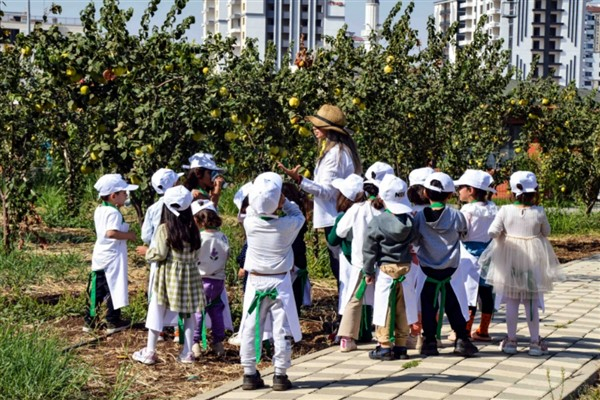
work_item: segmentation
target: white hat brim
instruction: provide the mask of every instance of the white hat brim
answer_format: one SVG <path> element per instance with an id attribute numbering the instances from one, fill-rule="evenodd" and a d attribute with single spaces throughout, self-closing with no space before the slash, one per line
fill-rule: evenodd
<path id="1" fill-rule="evenodd" d="M 385 202 L 385 205 L 388 210 L 394 214 L 400 214 L 411 213 L 413 210 L 411 206 L 401 203 Z"/>

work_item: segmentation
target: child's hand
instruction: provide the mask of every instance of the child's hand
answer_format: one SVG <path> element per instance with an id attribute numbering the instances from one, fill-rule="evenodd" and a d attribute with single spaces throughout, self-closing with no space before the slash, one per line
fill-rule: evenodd
<path id="1" fill-rule="evenodd" d="M 148 246 L 140 246 L 136 247 L 136 253 L 141 256 L 145 256 L 147 252 L 148 248 Z"/>
<path id="2" fill-rule="evenodd" d="M 365 275 L 365 282 L 369 285 L 371 285 L 375 280 L 373 276 L 369 275 Z"/>
<path id="3" fill-rule="evenodd" d="M 241 268 L 238 271 L 238 279 L 243 279 L 245 276 L 245 270 Z"/>

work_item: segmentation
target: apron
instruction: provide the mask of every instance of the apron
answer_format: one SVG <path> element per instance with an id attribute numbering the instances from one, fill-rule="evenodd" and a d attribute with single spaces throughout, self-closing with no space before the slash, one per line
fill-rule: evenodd
<path id="1" fill-rule="evenodd" d="M 466 321 L 470 320 L 469 319 L 469 314 L 467 298 L 467 294 L 465 289 L 464 278 L 464 273 L 461 274 L 458 268 L 451 277 L 450 284 L 456 296 L 460 306 L 462 314 Z M 425 282 L 427 277 L 420 268 L 414 268 L 414 270 L 417 270 L 416 283 L 416 289 L 417 299 L 421 300 L 420 299 L 421 293 Z"/>
<path id="2" fill-rule="evenodd" d="M 146 319 L 146 328 L 155 330 L 162 331 L 165 326 L 171 326 L 175 327 L 178 326 L 178 313 L 169 310 L 168 309 L 163 317 L 159 319 L 155 312 L 150 312 L 150 307 Z M 159 267 L 159 262 L 151 262 L 150 265 L 149 284 L 148 291 L 148 302 L 150 306 L 152 299 L 152 289 L 154 284 L 154 280 Z"/>
<path id="3" fill-rule="evenodd" d="M 362 269 L 355 267 L 348 262 L 345 256 L 340 253 L 340 292 L 338 308 L 340 315 L 343 315 L 343 311 L 347 304 L 350 300 L 353 293 L 359 282 L 363 278 Z M 362 305 L 373 305 L 374 293 L 374 285 L 367 285 L 362 300 Z M 342 276 L 342 258 L 348 267 L 345 274 Z"/>
<path id="4" fill-rule="evenodd" d="M 284 275 L 260 276 L 253 276 L 249 273 L 244 295 L 243 312 L 241 324 L 240 333 L 243 334 L 244 321 L 247 317 L 254 318 L 254 313 L 248 316 L 248 311 L 256 293 L 256 287 L 254 282 L 259 285 L 261 280 L 272 282 L 275 284 L 270 287 L 275 287 L 278 293 L 277 298 L 281 300 L 287 316 L 287 320 L 293 337 L 295 342 L 299 342 L 302 338 L 302 333 L 295 303 L 291 281 L 289 272 Z M 267 338 L 273 337 L 272 332 L 272 325 L 269 324 L 269 318 L 267 318 L 267 322 L 264 327 L 261 327 L 263 331 L 263 340 Z"/>
<path id="5" fill-rule="evenodd" d="M 473 255 L 466 250 L 461 242 L 460 249 L 460 257 L 459 266 L 455 274 L 458 274 L 463 277 L 468 304 L 468 306 L 477 306 L 479 282 L 480 276 L 479 258 Z"/>
<path id="6" fill-rule="evenodd" d="M 374 300 L 373 323 L 378 326 L 385 326 L 389 302 L 390 290 L 393 278 L 377 269 L 375 286 L 374 291 Z M 405 279 L 402 283 L 405 304 L 406 308 L 405 312 L 407 318 L 408 324 L 412 324 L 418 321 L 418 304 L 415 286 L 416 270 L 420 270 L 419 266 L 411 263 L 411 270 L 405 275 Z"/>
<path id="7" fill-rule="evenodd" d="M 106 278 L 113 304 L 114 309 L 119 309 L 128 305 L 128 280 L 127 257 L 127 240 L 118 240 L 118 252 L 113 260 L 105 269 Z M 129 225 L 123 221 L 118 231 L 125 232 L 129 232 Z"/>
<path id="8" fill-rule="evenodd" d="M 303 296 L 301 305 L 306 306 L 311 306 L 312 304 L 312 286 L 309 278 L 306 275 L 306 282 L 304 286 Z M 292 270 L 291 275 L 291 280 L 293 284 L 298 277 L 298 275 L 299 269 L 294 267 Z M 308 270 L 306 270 L 306 273 L 308 273 Z"/>

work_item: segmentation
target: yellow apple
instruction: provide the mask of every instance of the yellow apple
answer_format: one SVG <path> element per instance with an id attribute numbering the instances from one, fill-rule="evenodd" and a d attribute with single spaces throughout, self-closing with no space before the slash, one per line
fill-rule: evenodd
<path id="1" fill-rule="evenodd" d="M 543 98 L 541 103 L 543 104 L 541 105 L 548 105 L 550 102 L 550 100 L 546 98 Z"/>
<path id="2" fill-rule="evenodd" d="M 291 97 L 288 102 L 290 107 L 295 108 L 297 108 L 300 104 L 300 100 L 296 97 Z"/>
<path id="3" fill-rule="evenodd" d="M 85 96 L 89 93 L 89 86 L 85 85 L 84 85 L 80 87 L 80 93 Z"/>
<path id="4" fill-rule="evenodd" d="M 298 130 L 299 134 L 303 137 L 307 137 L 311 136 L 311 131 L 307 128 L 305 126 L 301 126 Z"/>
<path id="5" fill-rule="evenodd" d="M 305 170 L 303 174 L 304 177 L 306 178 L 310 178 L 311 174 L 309 170 Z"/>
<path id="6" fill-rule="evenodd" d="M 21 49 L 21 54 L 24 56 L 29 56 L 31 53 L 31 48 L 28 46 L 26 46 Z"/>
<path id="7" fill-rule="evenodd" d="M 207 67 L 204 67 L 202 70 L 203 74 L 205 75 L 209 73 L 210 71 L 211 70 Z"/>
<path id="8" fill-rule="evenodd" d="M 388 55 L 386 59 L 386 63 L 389 64 L 393 63 L 395 59 L 395 57 L 391 55 Z"/>
<path id="9" fill-rule="evenodd" d="M 229 93 L 228 89 L 226 87 L 222 86 L 219 90 L 218 92 L 221 97 L 226 97 Z"/>
<path id="10" fill-rule="evenodd" d="M 99 157 L 97 153 L 92 151 L 90 154 L 90 158 L 93 162 L 94 161 L 98 160 Z"/>
<path id="11" fill-rule="evenodd" d="M 280 150 L 279 147 L 275 146 L 271 146 L 273 147 L 270 147 L 269 151 L 271 155 L 276 155 L 278 154 Z"/>
<path id="12" fill-rule="evenodd" d="M 197 142 L 201 140 L 203 136 L 202 133 L 198 132 L 195 132 L 192 137 L 193 140 Z"/>
<path id="13" fill-rule="evenodd" d="M 155 151 L 155 149 L 153 145 L 152 144 L 148 144 L 146 147 L 146 153 L 150 155 L 154 153 Z"/>
<path id="14" fill-rule="evenodd" d="M 361 104 L 361 99 L 356 97 L 354 99 L 353 97 L 352 103 L 357 106 Z"/>
<path id="15" fill-rule="evenodd" d="M 134 152 L 135 155 L 139 157 L 140 156 L 144 153 L 142 149 L 140 148 L 136 148 Z"/>
<path id="16" fill-rule="evenodd" d="M 210 111 L 210 113 L 211 117 L 216 118 L 220 117 L 221 113 L 221 110 L 219 109 L 214 109 Z"/>
<path id="17" fill-rule="evenodd" d="M 384 73 L 387 74 L 391 74 L 393 71 L 393 67 L 389 65 L 386 65 L 384 68 Z"/>
<path id="18" fill-rule="evenodd" d="M 230 120 L 231 118 L 232 123 L 237 124 L 239 122 L 239 118 L 237 114 L 234 113 L 230 115 Z"/>

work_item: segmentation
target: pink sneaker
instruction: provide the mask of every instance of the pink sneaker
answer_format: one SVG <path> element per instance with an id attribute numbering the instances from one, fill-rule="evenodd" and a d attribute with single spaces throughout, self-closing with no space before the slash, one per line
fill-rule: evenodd
<path id="1" fill-rule="evenodd" d="M 340 341 L 340 351 L 343 352 L 350 352 L 356 350 L 357 348 L 356 342 L 351 338 L 346 337 L 342 337 Z"/>

